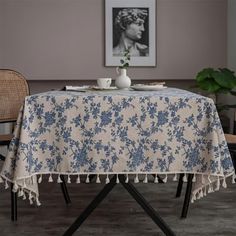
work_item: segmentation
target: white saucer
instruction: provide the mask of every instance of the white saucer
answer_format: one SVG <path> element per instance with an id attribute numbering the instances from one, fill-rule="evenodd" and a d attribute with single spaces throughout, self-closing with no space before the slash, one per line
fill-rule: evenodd
<path id="1" fill-rule="evenodd" d="M 150 85 L 139 84 L 131 86 L 132 89 L 142 91 L 155 91 L 162 90 L 167 88 L 167 86 L 159 85 Z"/>
<path id="2" fill-rule="evenodd" d="M 93 86 L 92 89 L 97 90 L 115 90 L 118 88 L 114 86 L 113 86 L 105 88 L 102 88 L 97 86 Z"/>
<path id="3" fill-rule="evenodd" d="M 87 90 L 91 87 L 87 85 L 83 85 L 85 86 L 65 86 L 65 90 L 68 91 L 76 91 Z"/>

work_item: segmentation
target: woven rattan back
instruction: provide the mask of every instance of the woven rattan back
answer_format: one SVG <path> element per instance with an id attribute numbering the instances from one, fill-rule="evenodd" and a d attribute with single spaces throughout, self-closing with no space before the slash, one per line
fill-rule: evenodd
<path id="1" fill-rule="evenodd" d="M 11 121 L 12 121 L 16 120 L 21 106 L 23 103 L 24 99 L 28 94 L 29 96 L 29 90 L 27 82 L 23 76 L 19 73 L 15 71 L 11 70 L 4 69 L 0 69 L 0 122 Z"/>

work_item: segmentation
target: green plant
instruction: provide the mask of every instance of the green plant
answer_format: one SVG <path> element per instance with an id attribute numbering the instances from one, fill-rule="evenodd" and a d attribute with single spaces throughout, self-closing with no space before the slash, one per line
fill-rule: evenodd
<path id="1" fill-rule="evenodd" d="M 124 53 L 123 57 L 124 58 L 120 59 L 121 66 L 118 67 L 121 69 L 127 69 L 129 67 L 130 57 L 131 59 L 130 54 L 130 50 L 129 48 L 125 50 Z"/>
<path id="2" fill-rule="evenodd" d="M 205 68 L 199 72 L 196 77 L 196 79 L 197 87 L 208 92 L 216 95 L 220 93 L 229 94 L 236 96 L 236 91 L 233 90 L 236 88 L 236 77 L 233 71 L 230 70 L 226 68 L 212 69 L 214 68 Z M 216 104 L 217 106 L 218 111 L 231 108 L 236 108 L 236 104 L 234 105 L 226 105 Z"/>

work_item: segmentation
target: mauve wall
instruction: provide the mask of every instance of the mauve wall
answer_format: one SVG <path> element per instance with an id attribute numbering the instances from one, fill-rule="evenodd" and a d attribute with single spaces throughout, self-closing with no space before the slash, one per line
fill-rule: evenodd
<path id="1" fill-rule="evenodd" d="M 228 39 L 227 48 L 228 60 L 227 65 L 228 67 L 236 72 L 236 29 L 235 25 L 236 19 L 236 0 L 228 0 Z M 227 95 L 222 99 L 222 103 L 229 104 L 236 104 L 236 97 L 234 96 Z M 227 112 L 228 117 L 231 117 L 231 129 L 232 131 L 234 115 L 235 110 L 232 109 Z"/>
<path id="2" fill-rule="evenodd" d="M 0 0 L 0 67 L 2 67 L 3 63 L 3 0 Z"/>
<path id="3" fill-rule="evenodd" d="M 0 67 L 12 68 L 21 72 L 30 80 L 35 80 L 32 84 L 32 91 L 39 89 L 39 84 L 45 89 L 48 84 L 39 80 L 94 80 L 99 77 L 107 76 L 115 78 L 115 72 L 114 67 L 104 67 L 104 0 L 0 0 L 3 21 L 1 31 L 2 42 L 1 47 L 1 55 L 5 55 Z M 208 66 L 219 67 L 226 66 L 227 58 L 227 0 L 157 0 L 157 66 L 153 68 L 129 68 L 129 74 L 132 79 L 149 80 L 191 80 L 201 68 Z"/>
<path id="4" fill-rule="evenodd" d="M 228 0 L 228 65 L 232 70 L 236 71 L 236 0 Z"/>

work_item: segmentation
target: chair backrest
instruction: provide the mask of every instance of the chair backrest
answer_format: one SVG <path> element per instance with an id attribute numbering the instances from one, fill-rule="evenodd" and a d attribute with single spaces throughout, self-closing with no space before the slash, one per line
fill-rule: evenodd
<path id="1" fill-rule="evenodd" d="M 24 99 L 28 94 L 29 96 L 29 89 L 28 84 L 25 78 L 18 72 L 12 70 L 4 69 L 0 69 L 0 122 L 5 122 L 12 121 L 16 120 L 21 106 L 23 103 Z"/>

